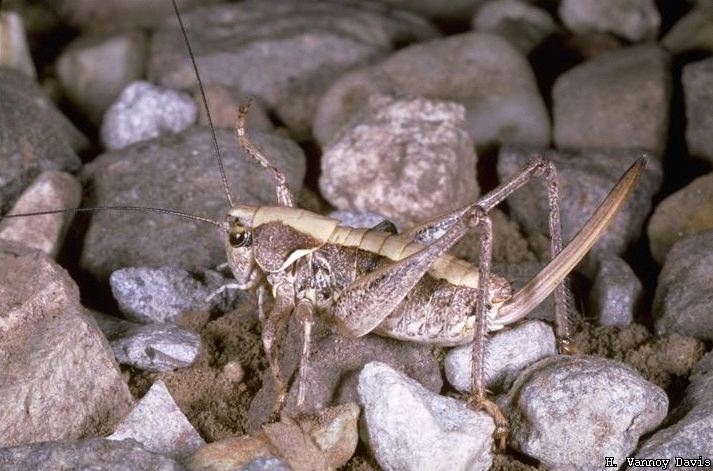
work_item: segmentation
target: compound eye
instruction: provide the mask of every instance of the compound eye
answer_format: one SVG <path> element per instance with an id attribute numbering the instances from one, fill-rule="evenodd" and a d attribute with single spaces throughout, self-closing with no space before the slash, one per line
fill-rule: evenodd
<path id="1" fill-rule="evenodd" d="M 235 225 L 230 228 L 229 234 L 229 242 L 232 247 L 237 248 L 246 246 L 250 244 L 251 240 L 250 233 L 246 230 L 244 226 L 240 225 Z"/>

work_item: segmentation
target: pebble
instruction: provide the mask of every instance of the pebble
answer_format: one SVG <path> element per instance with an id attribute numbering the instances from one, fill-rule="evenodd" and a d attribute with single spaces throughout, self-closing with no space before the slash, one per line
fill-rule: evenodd
<path id="1" fill-rule="evenodd" d="M 273 110 L 278 118 L 299 138 L 308 137 L 315 110 L 320 96 L 339 75 L 356 66 L 364 64 L 392 50 L 396 44 L 404 44 L 437 36 L 437 30 L 422 18 L 405 12 L 393 11 L 376 3 L 346 3 L 309 0 L 285 0 L 278 2 L 249 1 L 233 5 L 224 4 L 190 11 L 184 17 L 203 82 L 237 87 L 244 93 L 258 97 Z M 194 87 L 196 78 L 176 22 L 169 22 L 153 34 L 151 49 L 153 53 L 149 62 L 149 78 L 165 86 L 185 89 Z"/>
<path id="2" fill-rule="evenodd" d="M 683 69 L 682 79 L 685 98 L 686 114 L 686 142 L 691 155 L 702 158 L 713 164 L 713 115 L 713 68 L 713 56 L 705 60 L 688 64 Z"/>
<path id="3" fill-rule="evenodd" d="M 133 439 L 142 444 L 145 450 L 178 459 L 187 457 L 203 446 L 205 442 L 178 407 L 163 381 L 159 380 L 154 383 L 146 394 L 142 397 L 128 416 L 124 418 L 112 434 L 106 437 L 111 440 Z"/>
<path id="4" fill-rule="evenodd" d="M 0 56 L 0 67 L 5 67 L 17 70 L 32 79 L 36 79 L 36 71 L 29 47 L 23 19 L 18 13 L 11 11 L 0 12 L 0 48 L 3 52 Z"/>
<path id="5" fill-rule="evenodd" d="M 622 259 L 613 255 L 609 255 L 600 258 L 597 274 L 589 296 L 589 303 L 592 309 L 591 313 L 597 318 L 600 325 L 607 326 L 627 326 L 633 322 L 636 309 L 641 299 L 643 288 L 641 283 L 629 265 Z"/>
<path id="6" fill-rule="evenodd" d="M 560 151 L 545 151 L 540 153 L 556 165 L 559 184 L 559 197 L 563 240 L 565 244 L 581 229 L 629 166 L 645 153 L 638 150 L 597 150 L 593 149 L 576 152 Z M 627 249 L 628 245 L 639 238 L 644 221 L 650 211 L 653 197 L 658 191 L 662 180 L 662 173 L 657 162 L 649 158 L 647 164 L 633 192 L 612 223 L 580 266 L 580 270 L 593 277 L 598 259 L 608 253 L 621 254 Z M 548 234 L 548 207 L 546 189 L 542 179 L 537 179 L 508 199 L 512 216 L 528 234 Z M 503 182 L 517 174 L 534 152 L 520 148 L 506 147 L 500 150 L 497 166 L 498 177 Z"/>
<path id="7" fill-rule="evenodd" d="M 0 463 L 4 471 L 55 470 L 83 470 L 122 471 L 126 470 L 181 471 L 185 469 L 181 464 L 167 457 L 147 451 L 137 442 L 130 439 L 119 441 L 110 440 L 102 438 L 90 438 L 77 441 L 67 440 L 46 442 L 0 449 Z"/>
<path id="8" fill-rule="evenodd" d="M 366 365 L 359 374 L 358 396 L 362 406 L 367 445 L 381 467 L 385 470 L 452 470 L 456 469 L 485 470 L 490 468 L 493 457 L 492 453 L 494 422 L 485 412 L 474 412 L 455 399 L 435 394 L 403 374 L 380 362 L 371 362 Z"/>
<path id="9" fill-rule="evenodd" d="M 713 281 L 713 229 L 709 231 L 683 238 L 674 244 L 659 275 L 652 309 L 657 333 L 662 334 L 674 332 L 705 340 L 713 340 Z"/>
<path id="10" fill-rule="evenodd" d="M 246 129 L 256 129 L 262 131 L 272 131 L 274 127 L 269 117 L 267 108 L 258 98 L 247 95 L 235 87 L 216 85 L 208 85 L 204 89 L 214 127 L 235 130 L 237 119 L 239 112 L 239 107 L 250 102 L 249 112 L 246 117 L 245 125 Z M 209 125 L 202 96 L 198 89 L 194 93 L 194 102 L 198 104 L 199 114 L 199 124 L 203 126 Z"/>
<path id="11" fill-rule="evenodd" d="M 73 219 L 74 213 L 63 213 L 30 217 L 7 219 L 0 220 L 0 239 L 12 240 L 42 251 L 52 258 L 56 258 L 62 246 L 67 230 Z M 38 176 L 29 187 L 24 190 L 8 214 L 16 214 L 55 209 L 72 208 L 78 207 L 81 201 L 82 188 L 80 183 L 70 174 L 57 171 L 45 171 Z"/>
<path id="12" fill-rule="evenodd" d="M 128 325 L 121 335 L 111 339 L 111 345 L 117 361 L 122 364 L 126 364 L 145 371 L 164 372 L 191 366 L 196 360 L 201 348 L 201 340 L 199 334 L 182 329 L 170 324 Z"/>
<path id="13" fill-rule="evenodd" d="M 672 246 L 678 241 L 689 236 L 713 229 L 713 173 L 708 173 L 690 182 L 687 186 L 668 196 L 656 207 L 648 223 L 647 230 L 651 252 L 655 261 L 663 265 Z"/>
<path id="14" fill-rule="evenodd" d="M 353 121 L 347 124 L 325 149 L 321 159 L 320 189 L 327 200 L 338 209 L 377 212 L 391 219 L 410 225 L 420 221 L 425 221 L 454 210 L 475 200 L 479 193 L 476 177 L 476 158 L 473 141 L 468 134 L 468 127 L 464 106 L 455 103 L 417 98 L 400 99 L 384 96 L 371 96 L 368 104 Z"/>
<path id="15" fill-rule="evenodd" d="M 533 320 L 518 324 L 514 328 L 497 332 L 488 339 L 486 344 L 485 365 L 485 380 L 486 388 L 496 394 L 509 388 L 523 369 L 533 363 L 548 356 L 556 354 L 555 337 L 551 327 L 540 321 Z M 461 392 L 471 392 L 472 356 L 472 342 L 452 349 L 448 353 L 444 363 L 446 378 L 451 385 Z"/>
<path id="16" fill-rule="evenodd" d="M 510 423 L 510 445 L 553 470 L 598 469 L 602 467 L 606 456 L 612 457 L 619 466 L 634 450 L 641 435 L 656 429 L 665 417 L 668 409 L 668 399 L 664 391 L 645 380 L 631 368 L 615 361 L 596 357 L 576 356 L 552 356 L 536 363 L 523 372 L 505 397 L 497 402 L 507 410 Z"/>
<path id="17" fill-rule="evenodd" d="M 470 133 L 479 149 L 504 142 L 513 142 L 535 146 L 546 146 L 550 141 L 550 123 L 544 103 L 539 93 L 533 72 L 524 56 L 505 40 L 495 35 L 479 32 L 471 32 L 425 42 L 402 49 L 380 62 L 370 66 L 357 69 L 340 77 L 321 98 L 313 126 L 313 134 L 324 148 L 337 134 L 364 107 L 371 95 L 423 96 L 432 99 L 455 101 L 465 106 Z"/>
<path id="18" fill-rule="evenodd" d="M 673 54 L 679 54 L 684 52 L 700 50 L 713 52 L 713 4 L 707 3 L 699 2 L 697 6 L 690 11 L 676 22 L 661 40 L 661 44 Z"/>
<path id="19" fill-rule="evenodd" d="M 84 313 L 84 308 L 80 305 L 78 288 L 65 271 L 42 253 L 15 243 L 2 241 L 0 245 L 0 360 L 3 372 L 0 376 L 0 421 L 0 448 L 38 442 L 100 435 L 109 431 L 129 410 L 134 401 L 119 371 L 110 348 L 95 322 Z"/>
<path id="20" fill-rule="evenodd" d="M 101 155 L 83 168 L 83 176 L 90 183 L 91 193 L 87 195 L 87 205 L 132 205 L 174 209 L 222 221 L 228 209 L 213 151 L 210 131 L 193 127 L 182 134 L 169 136 Z M 177 266 L 194 271 L 217 266 L 225 261 L 224 236 L 215 226 L 197 221 L 189 221 L 173 216 L 142 212 L 115 211 L 94 213 L 88 230 L 80 262 L 82 267 L 98 279 L 106 281 L 112 272 L 121 267 L 152 266 Z M 270 175 L 240 150 L 234 132 L 217 129 L 217 135 L 229 184 L 235 201 L 241 204 L 273 205 L 276 200 L 274 181 Z M 299 194 L 305 171 L 305 158 L 299 147 L 292 140 L 252 130 L 249 134 L 251 140 L 283 171 L 294 194 Z"/>
<path id="21" fill-rule="evenodd" d="M 3 118 L 0 127 L 0 161 L 3 165 L 0 169 L 0 214 L 9 210 L 17 197 L 42 171 L 53 170 L 72 172 L 78 170 L 81 163 L 75 152 L 86 146 L 86 139 L 54 106 L 44 95 L 40 87 L 21 72 L 6 68 L 0 68 L 0 114 Z"/>
<path id="22" fill-rule="evenodd" d="M 104 113 L 130 83 L 143 78 L 148 45 L 146 34 L 135 31 L 110 36 L 104 35 L 89 35 L 81 36 L 68 45 L 62 52 L 57 61 L 57 74 L 66 97 L 94 124 L 100 124 Z"/>
<path id="23" fill-rule="evenodd" d="M 558 31 L 558 27 L 550 14 L 545 10 L 522 0 L 490 0 L 483 3 L 471 20 L 472 29 L 496 34 L 506 39 L 521 52 L 526 55 L 540 44 L 548 37 Z"/>
<path id="24" fill-rule="evenodd" d="M 559 7 L 559 16 L 566 27 L 572 31 L 579 33 L 584 33 L 592 31 L 613 33 L 631 42 L 635 42 L 654 39 L 657 37 L 661 21 L 661 17 L 653 0 L 563 0 Z"/>
<path id="25" fill-rule="evenodd" d="M 155 138 L 166 133 L 178 133 L 188 128 L 196 122 L 198 115 L 198 110 L 190 95 L 162 87 L 158 87 L 144 81 L 134 81 L 124 88 L 116 101 L 109 107 L 104 116 L 100 132 L 102 142 L 107 149 L 120 149 L 139 142 Z"/>
<path id="26" fill-rule="evenodd" d="M 668 133 L 669 105 L 671 94 L 670 57 L 663 49 L 652 43 L 623 48 L 602 54 L 561 74 L 555 81 L 553 92 L 554 141 L 557 147 L 579 149 L 588 148 L 623 149 L 642 148 L 650 151 L 659 159 L 664 150 Z"/>

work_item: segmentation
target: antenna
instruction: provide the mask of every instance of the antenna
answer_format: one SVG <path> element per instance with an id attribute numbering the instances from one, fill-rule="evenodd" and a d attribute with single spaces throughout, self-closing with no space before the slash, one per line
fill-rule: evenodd
<path id="1" fill-rule="evenodd" d="M 178 20 L 183 37 L 185 41 L 198 84 L 204 106 L 212 137 L 214 150 L 214 154 L 217 160 L 225 193 L 230 206 L 233 207 L 234 205 L 227 181 L 220 151 L 217 139 L 204 88 L 198 69 L 193 51 L 180 13 L 177 5 L 176 0 L 171 0 Z"/>
<path id="2" fill-rule="evenodd" d="M 188 219 L 209 223 L 221 227 L 225 226 L 221 222 L 208 218 L 185 213 L 179 211 L 160 208 L 137 206 L 97 206 L 93 207 L 88 207 L 64 209 L 58 209 L 25 213 L 15 214 L 8 214 L 0 216 L 0 220 L 8 218 L 12 218 L 44 215 L 65 213 L 80 212 L 109 211 L 133 211 L 150 212 L 173 215 Z"/>

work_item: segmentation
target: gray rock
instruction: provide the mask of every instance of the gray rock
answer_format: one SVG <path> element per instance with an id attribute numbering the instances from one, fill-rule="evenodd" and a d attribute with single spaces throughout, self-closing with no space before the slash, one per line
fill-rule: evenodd
<path id="1" fill-rule="evenodd" d="M 659 275 L 652 309 L 657 333 L 669 333 L 674 332 L 706 340 L 713 339 L 713 278 L 713 229 L 709 231 L 682 239 L 673 246 Z"/>
<path id="2" fill-rule="evenodd" d="M 0 67 L 5 67 L 13 69 L 23 73 L 29 78 L 36 79 L 36 72 L 27 40 L 23 19 L 18 13 L 11 11 L 0 12 L 0 50 L 4 51 L 0 57 Z"/>
<path id="3" fill-rule="evenodd" d="M 566 27 L 577 33 L 584 33 L 592 31 L 613 33 L 630 41 L 634 42 L 656 38 L 661 21 L 661 17 L 653 0 L 562 0 L 559 9 L 559 15 Z"/>
<path id="4" fill-rule="evenodd" d="M 147 49 L 147 38 L 144 33 L 136 31 L 109 36 L 105 35 L 93 35 L 81 36 L 64 49 L 57 62 L 57 74 L 64 92 L 71 102 L 95 124 L 99 124 L 105 112 L 129 83 L 143 78 Z"/>
<path id="5" fill-rule="evenodd" d="M 144 449 L 140 444 L 133 440 L 114 441 L 101 438 L 91 438 L 78 441 L 65 440 L 40 443 L 0 449 L 0 465 L 4 471 L 55 470 L 81 470 L 124 471 L 128 469 L 160 471 L 180 471 L 185 469 L 182 465 L 167 457 L 152 453 Z"/>
<path id="6" fill-rule="evenodd" d="M 327 200 L 339 209 L 378 212 L 391 219 L 408 224 L 427 220 L 473 202 L 479 193 L 476 177 L 476 158 L 473 141 L 469 136 L 464 107 L 458 104 L 420 98 L 400 99 L 384 96 L 372 96 L 367 106 L 335 136 L 323 153 L 321 163 L 320 189 Z"/>
<path id="7" fill-rule="evenodd" d="M 629 166 L 645 153 L 637 150 L 585 150 L 577 153 L 553 151 L 546 151 L 541 154 L 555 163 L 559 180 L 559 197 L 563 239 L 566 244 L 583 226 Z M 628 245 L 639 238 L 644 220 L 650 212 L 652 197 L 659 189 L 662 179 L 662 173 L 656 161 L 649 159 L 647 165 L 632 194 L 612 223 L 580 267 L 586 274 L 593 275 L 596 267 L 596 260 L 607 253 L 622 254 Z M 522 190 L 514 193 L 508 200 L 512 216 L 528 233 L 548 234 L 548 208 L 546 187 L 541 181 L 535 181 Z M 503 181 L 516 174 L 533 153 L 522 149 L 507 147 L 500 150 L 497 167 L 498 177 Z"/>
<path id="8" fill-rule="evenodd" d="M 641 283 L 627 263 L 619 257 L 611 255 L 600 258 L 597 274 L 589 296 L 592 312 L 596 317 L 600 325 L 609 326 L 623 326 L 630 325 L 633 321 L 635 311 L 640 300 L 643 288 Z"/>
<path id="9" fill-rule="evenodd" d="M 204 83 L 236 86 L 244 93 L 260 97 L 297 136 L 308 136 L 318 99 L 337 76 L 356 66 L 364 64 L 393 49 L 395 45 L 438 36 L 436 30 L 424 20 L 412 14 L 390 10 L 376 3 L 364 2 L 345 4 L 334 2 L 291 0 L 270 3 L 254 0 L 232 5 L 224 5 L 194 10 L 185 14 L 185 21 Z M 149 75 L 154 81 L 173 88 L 191 88 L 196 80 L 176 22 L 172 20 L 154 34 L 152 41 L 152 55 L 149 66 Z"/>
<path id="10" fill-rule="evenodd" d="M 686 469 L 700 469 L 704 467 L 712 468 L 711 458 L 713 454 L 713 398 L 710 393 L 713 386 L 713 351 L 709 353 L 695 365 L 689 378 L 690 383 L 686 390 L 682 403 L 669 416 L 670 422 L 669 426 L 658 431 L 644 442 L 634 455 L 638 458 L 671 458 L 672 468 L 676 466 Z M 675 464 L 675 457 L 698 460 L 699 456 L 709 461 L 697 466 L 693 465 Z"/>
<path id="11" fill-rule="evenodd" d="M 553 470 L 593 469 L 602 467 L 606 456 L 614 457 L 614 462 L 620 465 L 635 448 L 640 436 L 656 428 L 665 417 L 669 402 L 664 391 L 643 379 L 636 371 L 620 363 L 602 358 L 579 356 L 552 356 L 532 365 L 520 375 L 506 397 L 498 401 L 508 411 L 511 429 L 510 444 Z"/>
<path id="12" fill-rule="evenodd" d="M 15 241 L 36 249 L 41 250 L 52 258 L 56 258 L 64 240 L 68 228 L 73 218 L 74 213 L 62 213 L 0 220 L 0 239 Z M 24 191 L 8 214 L 16 214 L 55 209 L 72 208 L 78 207 L 81 201 L 82 188 L 79 182 L 71 174 L 55 171 L 47 171 L 40 174 L 28 188 Z"/>
<path id="13" fill-rule="evenodd" d="M 556 354 L 555 338 L 551 327 L 540 321 L 529 321 L 518 325 L 512 329 L 504 330 L 496 333 L 488 339 L 486 346 L 485 365 L 485 376 L 486 388 L 496 394 L 509 388 L 523 369 L 533 363 L 545 357 Z M 449 383 L 461 392 L 471 391 L 472 358 L 472 342 L 455 348 L 448 352 L 444 364 L 446 376 Z"/>
<path id="14" fill-rule="evenodd" d="M 173 135 L 102 155 L 84 167 L 85 176 L 91 183 L 92 193 L 88 195 L 87 205 L 138 205 L 176 209 L 222 221 L 228 208 L 215 160 L 209 130 L 191 129 L 181 135 Z M 224 235 L 212 225 L 156 213 L 116 211 L 94 213 L 85 241 L 80 265 L 103 281 L 116 269 L 129 266 L 178 266 L 193 270 L 216 266 L 225 261 Z M 239 149 L 235 133 L 227 130 L 216 130 L 228 181 L 235 201 L 241 204 L 272 204 L 276 201 L 274 181 L 270 175 Z M 249 133 L 251 139 L 286 175 L 291 189 L 298 195 L 305 170 L 304 155 L 297 145 L 288 139 L 255 131 Z"/>
<path id="15" fill-rule="evenodd" d="M 111 345 L 118 363 L 130 365 L 142 370 L 163 372 L 191 366 L 197 358 L 201 346 L 200 335 L 169 324 L 152 324 L 150 325 L 136 325 L 126 328 L 121 336 L 111 339 Z"/>
<path id="16" fill-rule="evenodd" d="M 663 265 L 672 246 L 681 239 L 713 229 L 713 173 L 709 173 L 694 180 L 685 187 L 670 195 L 660 202 L 654 211 L 647 228 L 647 232 L 652 256 L 658 263 Z"/>
<path id="17" fill-rule="evenodd" d="M 175 322 L 184 311 L 205 311 L 217 306 L 226 297 L 209 300 L 207 298 L 229 281 L 217 272 L 205 269 L 199 273 L 193 273 L 179 267 L 139 268 L 130 267 L 118 270 L 112 273 L 109 280 L 114 298 L 118 301 L 120 311 L 129 319 L 144 323 Z M 233 298 L 237 297 L 238 293 L 234 291 L 229 295 Z"/>
<path id="18" fill-rule="evenodd" d="M 114 432 L 106 438 L 119 441 L 126 439 L 133 439 L 141 443 L 146 450 L 178 459 L 187 457 L 206 443 L 178 407 L 163 382 L 159 380 L 155 382 L 127 417 L 123 419 Z"/>
<path id="19" fill-rule="evenodd" d="M 445 20 L 459 20 L 466 21 L 469 19 L 484 0 L 452 0 L 445 2 L 438 0 L 381 0 L 381 2 L 394 8 L 412 11 L 422 16 L 429 18 Z"/>
<path id="20" fill-rule="evenodd" d="M 371 228 L 387 220 L 387 218 L 378 213 L 365 211 L 333 211 L 327 215 L 332 218 L 340 221 L 340 225 L 356 228 Z"/>
<path id="21" fill-rule="evenodd" d="M 602 54 L 569 70 L 557 78 L 553 90 L 554 140 L 558 148 L 644 148 L 659 156 L 663 153 L 668 133 L 668 110 L 671 93 L 670 56 L 663 50 L 652 43 L 620 49 Z"/>
<path id="22" fill-rule="evenodd" d="M 679 54 L 683 52 L 698 50 L 713 51 L 713 4 L 700 2 L 697 6 L 677 21 L 664 37 L 661 42 L 663 46 L 667 48 L 672 54 Z"/>
<path id="23" fill-rule="evenodd" d="M 523 0 L 488 0 L 480 7 L 471 21 L 471 26 L 477 30 L 494 33 L 506 39 L 522 53 L 527 54 L 536 47 L 545 39 L 559 30 L 550 14 L 544 10 Z"/>
<path id="24" fill-rule="evenodd" d="M 492 462 L 492 434 L 495 428 L 492 420 L 485 412 L 474 412 L 455 399 L 434 394 L 413 380 L 382 363 L 373 362 L 366 365 L 359 375 L 358 395 L 364 411 L 363 418 L 365 423 L 367 444 L 381 467 L 386 470 L 451 470 L 455 469 L 488 470 Z"/>
<path id="25" fill-rule="evenodd" d="M 44 95 L 39 86 L 24 74 L 11 69 L 0 67 L 0 114 L 3 118 L 0 127 L 0 213 L 7 211 L 22 191 L 43 171 L 51 170 L 74 171 L 78 170 L 81 163 L 75 151 L 85 146 L 87 141 Z"/>
<path id="26" fill-rule="evenodd" d="M 358 69 L 339 78 L 321 99 L 313 127 L 313 134 L 323 146 L 327 145 L 339 131 L 368 101 L 371 95 L 419 96 L 459 102 L 465 106 L 470 133 L 478 147 L 485 147 L 503 142 L 514 142 L 536 146 L 546 146 L 550 140 L 550 127 L 548 115 L 529 64 L 525 58 L 504 39 L 488 33 L 472 32 L 430 41 L 402 49 L 381 62 L 371 66 Z"/>
<path id="27" fill-rule="evenodd" d="M 713 56 L 705 60 L 689 64 L 684 67 L 682 77 L 686 109 L 686 140 L 689 151 L 692 155 L 703 158 L 713 164 L 713 115 L 713 68 Z"/>
<path id="28" fill-rule="evenodd" d="M 135 143 L 155 138 L 166 133 L 178 133 L 186 129 L 196 122 L 198 115 L 198 109 L 189 95 L 153 85 L 144 81 L 136 81 L 128 85 L 121 93 L 116 102 L 111 105 L 104 116 L 101 129 L 101 140 L 107 149 L 120 149 Z"/>
<path id="29" fill-rule="evenodd" d="M 78 289 L 67 273 L 41 252 L 11 242 L 0 242 L 0 362 L 2 369 L 0 382 L 0 447 L 107 433 L 128 411 L 133 401 L 127 386 L 123 381 L 108 343 L 93 320 L 84 314 L 84 310 L 79 303 Z"/>
<path id="30" fill-rule="evenodd" d="M 239 468 L 237 471 L 290 471 L 289 466 L 281 459 L 273 457 L 260 457 Z"/>

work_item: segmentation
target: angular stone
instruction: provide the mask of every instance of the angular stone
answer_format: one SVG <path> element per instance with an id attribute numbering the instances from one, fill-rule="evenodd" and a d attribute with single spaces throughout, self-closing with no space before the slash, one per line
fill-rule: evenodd
<path id="1" fill-rule="evenodd" d="M 153 85 L 144 81 L 137 81 L 129 84 L 121 93 L 116 102 L 111 105 L 104 116 L 101 129 L 101 139 L 107 149 L 120 149 L 135 143 L 152 139 L 167 133 L 178 133 L 186 129 L 197 121 L 198 109 L 189 95 Z"/>
<path id="2" fill-rule="evenodd" d="M 708 231 L 713 229 L 713 173 L 709 173 L 694 180 L 683 188 L 665 198 L 655 209 L 648 224 L 647 231 L 652 256 L 659 264 L 663 265 L 672 246 L 678 241 L 689 236 Z"/>
<path id="3" fill-rule="evenodd" d="M 558 31 L 558 27 L 550 14 L 545 10 L 522 0 L 488 0 L 481 6 L 471 20 L 471 26 L 477 30 L 496 34 L 506 39 L 522 53 L 527 54 L 549 36 Z"/>
<path id="4" fill-rule="evenodd" d="M 167 457 L 147 451 L 137 442 L 129 439 L 120 441 L 109 440 L 102 438 L 91 438 L 78 441 L 62 440 L 0 449 L 0 463 L 5 471 L 48 470 L 78 470 L 99 469 L 103 471 L 123 471 L 129 469 L 137 470 L 168 471 L 181 471 L 185 469 L 181 464 Z"/>
<path id="5" fill-rule="evenodd" d="M 540 321 L 529 321 L 518 325 L 511 329 L 498 332 L 488 339 L 486 344 L 485 367 L 485 378 L 486 388 L 496 394 L 509 388 L 523 369 L 533 363 L 545 357 L 556 354 L 555 338 L 551 327 Z M 449 351 L 444 362 L 446 377 L 449 383 L 461 392 L 471 391 L 472 358 L 472 342 L 455 348 Z"/>
<path id="6" fill-rule="evenodd" d="M 613 33 L 633 42 L 657 38 L 661 17 L 653 0 L 563 0 L 559 7 L 559 15 L 566 27 L 571 30 L 578 33 L 584 33 L 592 31 Z"/>
<path id="7" fill-rule="evenodd" d="M 333 468 L 339 468 L 345 465 L 355 452 L 359 439 L 357 423 L 360 413 L 360 407 L 355 403 L 348 403 L 323 409 L 314 416 L 309 416 L 300 421 L 300 426 L 304 433 L 311 437 L 318 449 L 324 453 L 328 465 Z"/>
<path id="8" fill-rule="evenodd" d="M 122 364 L 127 364 L 143 370 L 162 372 L 187 367 L 193 364 L 199 353 L 201 345 L 200 336 L 195 333 L 182 329 L 170 324 L 153 324 L 147 325 L 135 324 L 123 330 L 122 335 L 111 338 L 111 345 L 117 361 Z"/>
<path id="9" fill-rule="evenodd" d="M 93 320 L 85 315 L 78 298 L 78 289 L 67 273 L 40 252 L 10 242 L 0 242 L 0 362 L 3 372 L 0 379 L 0 447 L 44 441 L 104 434 L 127 413 L 133 401 L 132 397 L 121 376 L 108 343 Z"/>
<path id="10" fill-rule="evenodd" d="M 2 54 L 0 54 L 0 67 L 5 67 L 17 70 L 32 79 L 36 79 L 36 72 L 28 44 L 23 19 L 20 15 L 12 11 L 4 11 L 0 13 L 0 50 L 2 50 Z"/>
<path id="11" fill-rule="evenodd" d="M 623 259 L 613 255 L 600 258 L 597 274 L 589 298 L 592 311 L 596 316 L 600 325 L 611 326 L 626 326 L 633 322 L 635 310 L 640 300 L 643 288 L 641 283 L 633 271 Z"/>
<path id="12" fill-rule="evenodd" d="M 104 35 L 85 35 L 70 43 L 62 52 L 57 61 L 57 74 L 66 96 L 89 120 L 98 125 L 101 121 L 104 113 L 129 83 L 139 80 L 143 77 L 147 51 L 147 37 L 143 32 L 133 31 L 110 36 Z"/>
<path id="13" fill-rule="evenodd" d="M 548 115 L 529 64 L 523 55 L 504 39 L 488 33 L 473 32 L 430 41 L 402 49 L 381 62 L 343 75 L 333 84 L 321 99 L 313 127 L 313 133 L 322 146 L 326 146 L 336 135 L 362 108 L 372 95 L 419 96 L 458 102 L 464 105 L 471 135 L 477 146 L 484 147 L 505 142 L 513 142 L 535 146 L 546 146 L 550 140 L 550 127 Z"/>
<path id="14" fill-rule="evenodd" d="M 552 93 L 554 105 L 554 139 L 557 147 L 578 149 L 591 148 L 620 149 L 643 148 L 660 157 L 664 149 L 668 132 L 669 103 L 671 94 L 670 57 L 664 50 L 652 43 L 628 47 L 602 54 L 569 70 L 557 78 Z"/>
<path id="15" fill-rule="evenodd" d="M 510 444 L 520 451 L 538 460 L 552 470 L 593 469 L 602 467 L 606 456 L 612 457 L 619 466 L 635 448 L 640 436 L 655 429 L 667 415 L 668 399 L 664 391 L 645 380 L 631 368 L 615 361 L 595 357 L 577 356 L 552 356 L 532 365 L 520 375 L 506 397 L 497 402 L 507 410 L 510 423 Z"/>
<path id="16" fill-rule="evenodd" d="M 0 239 L 16 241 L 25 245 L 42 251 L 52 258 L 56 259 L 74 215 L 73 213 L 61 213 L 37 216 L 6 219 L 0 220 Z M 74 208 L 78 207 L 81 201 L 82 190 L 81 185 L 71 174 L 55 171 L 47 171 L 40 174 L 34 181 L 19 197 L 9 214 L 17 214 L 56 209 Z"/>
<path id="17" fill-rule="evenodd" d="M 226 4 L 186 12 L 184 19 L 204 83 L 236 86 L 244 93 L 258 97 L 271 108 L 295 135 L 307 138 L 319 98 L 335 79 L 347 70 L 366 63 L 393 49 L 395 45 L 435 37 L 438 33 L 432 26 L 419 17 L 404 12 L 392 11 L 376 3 L 345 3 L 308 0 L 285 0 L 275 3 L 248 1 L 233 5 Z M 165 86 L 184 89 L 194 87 L 196 79 L 177 24 L 174 20 L 165 24 L 152 38 L 152 55 L 149 65 L 149 78 Z"/>
<path id="18" fill-rule="evenodd" d="M 6 68 L 0 68 L 0 114 L 3 118 L 0 124 L 0 214 L 9 209 L 19 194 L 43 171 L 52 170 L 77 171 L 82 164 L 74 151 L 85 146 L 87 141 L 44 95 L 39 86 L 22 73 Z"/>
<path id="19" fill-rule="evenodd" d="M 679 241 L 673 246 L 659 275 L 652 309 L 657 333 L 661 334 L 674 332 L 706 340 L 713 339 L 713 278 L 713 229 L 703 233 L 687 237 Z"/>
<path id="20" fill-rule="evenodd" d="M 705 60 L 689 64 L 684 67 L 682 77 L 686 108 L 686 140 L 689 152 L 695 156 L 703 158 L 713 164 L 713 57 Z"/>
<path id="21" fill-rule="evenodd" d="M 88 197 L 87 205 L 132 205 L 174 209 L 222 221 L 228 209 L 213 151 L 209 130 L 194 128 L 181 135 L 170 136 L 102 155 L 84 167 L 85 177 L 92 182 L 92 192 Z M 142 212 L 117 211 L 95 213 L 86 236 L 80 265 L 100 279 L 105 280 L 118 268 L 130 266 L 178 266 L 192 270 L 217 266 L 225 261 L 224 235 L 212 225 L 197 221 L 189 221 L 173 216 Z M 227 177 L 235 201 L 241 204 L 272 204 L 276 201 L 274 181 L 271 176 L 240 150 L 233 131 L 216 130 Z M 254 131 L 249 133 L 251 139 L 285 174 L 291 189 L 298 194 L 305 171 L 305 158 L 298 146 L 286 138 Z"/>
<path id="22" fill-rule="evenodd" d="M 142 444 L 145 450 L 179 459 L 186 457 L 206 444 L 176 404 L 163 382 L 159 380 L 155 382 L 126 418 L 124 418 L 113 433 L 106 438 L 119 441 L 126 439 L 133 439 Z"/>
<path id="23" fill-rule="evenodd" d="M 327 200 L 339 209 L 378 212 L 389 218 L 409 225 L 441 215 L 474 201 L 479 193 L 475 172 L 477 159 L 473 142 L 469 136 L 464 107 L 458 104 L 420 98 L 408 99 L 396 99 L 384 96 L 373 96 L 361 113 L 346 125 L 324 151 L 321 161 L 320 189 Z"/>
<path id="24" fill-rule="evenodd" d="M 367 444 L 376 459 L 385 470 L 415 469 L 442 470 L 465 469 L 488 470 L 492 462 L 492 434 L 495 428 L 492 419 L 485 412 L 474 412 L 455 399 L 432 393 L 415 381 L 379 362 L 371 362 L 364 367 L 359 375 L 358 395 L 363 408 Z"/>

